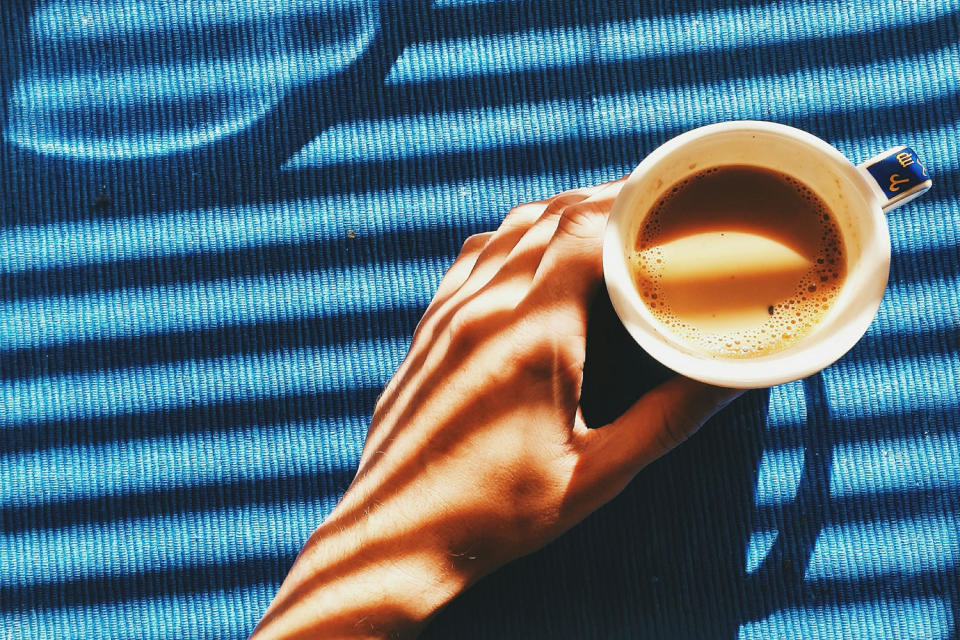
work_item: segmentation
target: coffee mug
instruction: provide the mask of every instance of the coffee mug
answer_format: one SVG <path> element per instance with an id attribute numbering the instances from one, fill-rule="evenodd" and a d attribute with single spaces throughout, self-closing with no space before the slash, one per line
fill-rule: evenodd
<path id="1" fill-rule="evenodd" d="M 603 270 L 609 297 L 624 327 L 646 352 L 669 368 L 685 376 L 711 384 L 736 388 L 761 388 L 804 378 L 830 365 L 851 349 L 866 331 L 877 313 L 887 282 L 891 253 L 890 238 L 885 214 L 930 189 L 931 179 L 914 151 L 904 146 L 892 148 L 856 166 L 833 146 L 807 132 L 781 124 L 758 121 L 731 121 L 700 127 L 669 140 L 645 158 L 624 183 L 613 204 L 603 239 Z M 711 168 L 747 165 L 790 177 L 812 190 L 833 214 L 845 248 L 846 276 L 830 308 L 808 333 L 779 351 L 744 357 L 727 357 L 705 353 L 678 339 L 646 305 L 638 288 L 630 257 L 635 254 L 637 238 L 648 215 L 667 192 L 687 178 Z"/>

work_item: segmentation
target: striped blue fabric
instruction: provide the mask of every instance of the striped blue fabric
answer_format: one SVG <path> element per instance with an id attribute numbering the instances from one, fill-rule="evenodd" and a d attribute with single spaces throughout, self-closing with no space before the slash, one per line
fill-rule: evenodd
<path id="1" fill-rule="evenodd" d="M 745 396 L 677 451 L 642 472 L 625 493 L 550 546 L 489 576 L 441 613 L 424 633 L 429 638 L 949 639 L 960 633 L 960 0 L 546 0 L 194 0 L 10 0 L 0 10 L 0 638 L 245 638 L 312 529 L 329 512 L 352 478 L 375 399 L 404 354 L 415 324 L 466 236 L 495 227 L 511 205 L 624 175 L 659 143 L 687 129 L 719 120 L 749 118 L 784 122 L 820 135 L 858 163 L 897 143 L 916 148 L 935 180 L 930 194 L 890 215 L 893 252 L 889 289 L 868 335 L 847 356 L 815 377 Z M 583 405 L 589 419 L 602 424 L 662 375 L 631 342 L 601 299 L 591 321 Z"/>

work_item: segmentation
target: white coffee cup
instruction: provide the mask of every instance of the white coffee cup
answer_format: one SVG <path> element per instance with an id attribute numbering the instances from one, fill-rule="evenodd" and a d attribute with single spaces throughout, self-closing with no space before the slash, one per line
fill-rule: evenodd
<path id="1" fill-rule="evenodd" d="M 866 331 L 876 315 L 888 278 L 891 249 L 885 213 L 915 198 L 932 186 L 926 170 L 912 150 L 902 146 L 892 148 L 856 166 L 834 147 L 807 132 L 781 124 L 757 121 L 731 121 L 705 126 L 677 136 L 656 149 L 631 173 L 613 204 L 605 232 L 603 250 L 603 270 L 610 299 L 623 325 L 643 349 L 663 364 L 686 377 L 721 386 L 739 388 L 767 387 L 806 377 L 830 365 L 851 349 Z M 629 259 L 646 216 L 665 192 L 686 177 L 714 166 L 753 165 L 790 175 L 807 185 L 828 205 L 838 223 L 846 250 L 847 276 L 833 305 L 813 330 L 782 351 L 751 357 L 724 357 L 702 353 L 675 338 L 646 306 L 636 286 Z"/>

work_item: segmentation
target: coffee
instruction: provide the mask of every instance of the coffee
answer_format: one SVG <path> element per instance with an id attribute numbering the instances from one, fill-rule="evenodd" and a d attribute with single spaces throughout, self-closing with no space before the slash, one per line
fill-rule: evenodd
<path id="1" fill-rule="evenodd" d="M 638 234 L 631 259 L 637 287 L 647 307 L 675 340 L 693 350 L 720 357 L 754 357 L 780 351 L 795 343 L 814 328 L 834 303 L 846 276 L 846 256 L 840 229 L 829 207 L 810 188 L 790 176 L 756 166 L 728 165 L 709 168 L 690 176 L 669 188 L 651 209 Z"/>

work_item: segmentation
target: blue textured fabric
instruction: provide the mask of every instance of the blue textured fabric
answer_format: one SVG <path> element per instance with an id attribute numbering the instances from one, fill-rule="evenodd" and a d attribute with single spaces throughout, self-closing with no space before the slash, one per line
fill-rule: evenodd
<path id="1" fill-rule="evenodd" d="M 5 0 L 0 12 L 0 638 L 245 638 L 309 534 L 352 479 L 375 397 L 403 356 L 418 318 L 466 235 L 494 228 L 511 205 L 623 175 L 660 143 L 689 128 L 725 119 L 760 118 L 799 126 L 831 142 L 858 163 L 897 143 L 914 147 L 934 177 L 934 191 L 890 216 L 893 251 L 890 284 L 877 318 L 859 346 L 819 376 L 745 396 L 677 451 L 642 472 L 624 494 L 552 545 L 493 574 L 447 608 L 425 632 L 431 638 L 947 639 L 960 636 L 960 123 L 960 0 L 585 0 L 581 1 L 385 0 Z M 646 362 L 600 300 L 591 321 L 584 401 L 589 420 L 602 424 L 663 374 Z"/>

